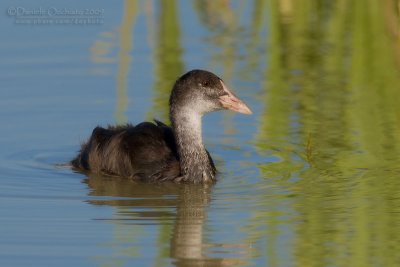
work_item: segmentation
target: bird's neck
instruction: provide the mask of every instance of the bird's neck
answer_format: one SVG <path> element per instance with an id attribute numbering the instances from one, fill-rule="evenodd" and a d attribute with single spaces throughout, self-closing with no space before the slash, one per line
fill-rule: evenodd
<path id="1" fill-rule="evenodd" d="M 215 168 L 203 144 L 202 137 L 202 115 L 197 113 L 191 109 L 182 107 L 178 110 L 171 110 L 171 120 L 174 131 L 178 152 L 180 159 L 181 174 L 188 180 L 195 182 L 210 182 L 214 180 L 215 174 Z"/>

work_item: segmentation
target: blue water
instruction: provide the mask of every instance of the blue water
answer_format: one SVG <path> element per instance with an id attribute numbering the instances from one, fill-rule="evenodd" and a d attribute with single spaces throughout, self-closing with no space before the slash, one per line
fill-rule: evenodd
<path id="1" fill-rule="evenodd" d="M 399 131 L 388 115 L 388 127 L 380 131 L 380 125 L 371 119 L 370 127 L 362 128 L 362 109 L 355 105 L 364 103 L 374 111 L 374 94 L 358 101 L 353 91 L 337 94 L 337 89 L 328 82 L 335 77 L 342 77 L 340 68 L 316 78 L 312 55 L 287 52 L 285 38 L 298 30 L 289 1 L 278 1 L 281 5 L 278 13 L 270 1 L 182 1 L 17 1 L 3 1 L 0 5 L 0 33 L 0 126 L 0 266 L 318 266 L 397 266 L 399 242 L 397 216 L 399 212 L 397 138 Z M 77 173 L 66 166 L 95 126 L 127 122 L 136 123 L 154 118 L 168 120 L 167 100 L 171 85 L 178 76 L 193 68 L 207 69 L 218 74 L 254 110 L 252 116 L 221 112 L 204 117 L 203 138 L 220 172 L 215 186 L 163 184 L 154 185 Z M 29 16 L 26 12 L 41 9 L 45 12 L 52 8 L 61 11 L 101 12 L 96 23 L 84 25 L 56 22 L 64 16 Z M 294 49 L 310 43 L 323 52 L 331 46 L 321 45 L 317 37 L 293 34 Z M 35 21 L 51 20 L 51 25 L 29 25 Z M 377 105 L 377 114 L 386 114 L 385 105 Z M 372 140 L 383 140 L 375 152 Z M 312 17 L 321 21 L 330 20 L 329 16 Z M 89 19 L 88 15 L 74 15 L 80 20 Z M 310 88 L 320 88 L 320 94 L 312 93 Z M 386 251 L 381 244 L 392 244 Z M 274 24 L 277 16 L 281 19 L 281 24 Z M 350 107 L 341 113 L 342 106 Z M 388 69 L 377 64 L 377 69 Z M 21 16 L 12 15 L 19 10 Z M 347 80 L 340 84 L 353 84 Z"/>

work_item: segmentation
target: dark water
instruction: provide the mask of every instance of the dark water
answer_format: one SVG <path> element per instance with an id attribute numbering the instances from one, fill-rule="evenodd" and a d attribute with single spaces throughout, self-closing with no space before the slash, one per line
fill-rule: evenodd
<path id="1" fill-rule="evenodd" d="M 0 266 L 354 266 L 400 266 L 400 54 L 399 1 L 294 1 L 288 0 L 220 1 L 168 1 L 17 1 L 1 2 L 0 83 L 0 212 Z M 134 123 L 155 118 L 168 121 L 167 100 L 172 83 L 179 75 L 192 68 L 208 69 L 220 75 L 253 108 L 254 116 L 237 115 L 227 112 L 206 116 L 204 123 L 204 139 L 221 173 L 215 186 L 161 184 L 153 185 L 76 173 L 62 165 L 73 157 L 82 142 L 96 125 L 130 122 Z"/>

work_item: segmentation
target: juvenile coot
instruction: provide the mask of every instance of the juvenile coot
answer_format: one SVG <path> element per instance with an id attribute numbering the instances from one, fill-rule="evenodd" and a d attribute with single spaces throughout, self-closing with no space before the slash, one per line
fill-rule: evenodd
<path id="1" fill-rule="evenodd" d="M 252 114 L 251 110 L 229 90 L 222 80 L 213 73 L 203 70 L 192 70 L 178 79 L 173 87 L 169 101 L 172 126 L 170 127 L 159 121 L 141 123 L 135 126 L 129 124 L 121 126 L 110 126 L 106 128 L 96 127 L 88 141 L 83 144 L 79 153 L 71 162 L 72 166 L 80 170 L 90 171 L 95 173 L 129 177 L 136 180 L 153 181 L 168 181 L 201 183 L 214 181 L 216 172 L 214 164 L 202 141 L 202 116 L 209 112 L 223 109 L 227 109 L 246 114 Z"/>

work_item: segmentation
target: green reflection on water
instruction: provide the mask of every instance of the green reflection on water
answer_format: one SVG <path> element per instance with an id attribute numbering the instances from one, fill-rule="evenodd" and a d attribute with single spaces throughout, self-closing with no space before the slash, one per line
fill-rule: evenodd
<path id="1" fill-rule="evenodd" d="M 253 101 L 263 106 L 258 118 L 257 132 L 252 143 L 260 158 L 275 156 L 277 161 L 260 160 L 260 187 L 273 183 L 280 191 L 275 194 L 254 194 L 254 207 L 243 244 L 266 244 L 251 256 L 256 258 L 262 255 L 269 266 L 346 266 L 398 266 L 400 259 L 400 178 L 399 158 L 400 130 L 400 82 L 399 1 L 386 0 L 380 1 L 256 0 L 252 2 L 251 22 L 244 27 L 239 20 L 243 7 L 232 8 L 228 1 L 194 1 L 194 8 L 210 39 L 202 40 L 212 47 L 210 68 L 221 69 L 220 75 L 229 82 L 238 68 L 246 74 L 259 71 L 262 79 L 262 97 Z M 177 212 L 152 216 L 160 221 L 157 256 L 154 266 L 162 266 L 166 257 L 174 258 L 182 265 L 194 264 L 186 259 L 188 255 L 202 264 L 208 259 L 204 253 L 203 227 L 210 196 L 209 189 L 189 187 L 185 189 L 172 187 L 165 194 L 176 194 L 178 199 L 168 205 L 177 206 Z M 155 117 L 168 122 L 168 96 L 174 79 L 184 72 L 182 33 L 178 1 L 159 1 L 155 26 L 156 40 L 153 53 L 155 67 L 153 93 L 153 106 L 148 113 L 148 119 Z M 124 82 L 130 61 L 129 57 L 120 59 L 121 65 L 118 88 L 125 88 Z M 237 130 L 232 122 L 232 114 L 226 113 L 222 122 L 227 133 L 233 133 Z M 129 196 L 133 197 L 137 189 L 125 184 L 117 185 L 115 196 L 122 196 L 124 189 L 129 189 Z M 121 55 L 129 54 L 132 44 L 121 38 Z M 124 213 L 123 202 L 107 203 L 118 207 L 116 215 Z M 97 195 L 111 195 L 100 191 L 101 182 L 92 185 Z M 147 214 L 128 212 L 132 220 Z M 160 222 L 165 217 L 173 217 L 173 225 Z M 232 263 L 225 259 L 217 258 L 215 265 Z M 242 263 L 250 257 L 246 252 L 236 261 Z M 146 207 L 146 203 L 127 203 L 132 207 Z M 236 42 L 244 42 L 246 51 L 240 51 Z M 278 242 L 289 233 L 284 247 Z M 261 46 L 265 48 L 265 54 L 254 51 Z M 250 40 L 239 40 L 238 36 L 251 36 Z M 156 197 L 159 191 L 153 189 L 150 199 Z M 138 252 L 133 250 L 128 254 L 134 258 Z M 120 114 L 126 105 L 122 100 Z M 262 62 L 266 62 L 266 68 L 261 70 Z M 261 32 L 267 29 L 267 39 Z M 140 236 L 140 228 L 134 234 Z M 191 234 L 191 238 L 185 235 L 185 231 Z M 119 121 L 126 121 L 122 115 Z"/>
<path id="2" fill-rule="evenodd" d="M 182 59 L 181 33 L 178 13 L 179 11 L 177 1 L 173 0 L 160 0 L 158 3 L 158 17 L 156 34 L 157 34 L 156 42 L 154 49 L 154 57 L 155 71 L 154 75 L 155 79 L 153 99 L 153 107 L 147 117 L 150 120 L 156 118 L 166 123 L 169 123 L 169 112 L 168 105 L 170 91 L 177 77 L 181 76 L 184 70 Z"/>
<path id="3" fill-rule="evenodd" d="M 129 75 L 131 60 L 131 52 L 133 44 L 133 38 L 132 29 L 134 24 L 138 9 L 137 0 L 133 1 L 125 1 L 125 6 L 124 10 L 125 14 L 123 16 L 119 34 L 120 42 L 120 48 L 118 56 L 118 60 L 119 66 L 117 75 L 116 79 L 117 85 L 116 87 L 117 91 L 117 101 L 115 114 L 116 120 L 118 124 L 123 124 L 128 122 L 128 119 L 125 113 L 128 106 L 127 87 L 128 73 Z"/>
<path id="4" fill-rule="evenodd" d="M 340 1 L 323 3 L 319 1 L 286 1 L 270 0 L 269 4 L 269 37 L 267 41 L 269 65 L 266 71 L 264 108 L 257 138 L 257 145 L 260 154 L 274 154 L 280 161 L 260 165 L 264 178 L 276 178 L 281 186 L 290 191 L 294 222 L 291 226 L 294 236 L 291 242 L 294 266 L 397 266 L 400 259 L 397 252 L 400 248 L 399 235 L 395 233 L 400 230 L 399 155 L 400 76 L 399 69 L 398 1 Z M 253 223 L 269 222 L 267 228 L 273 228 L 276 222 L 269 212 L 256 211 Z M 273 267 L 280 264 L 270 262 Z"/>

